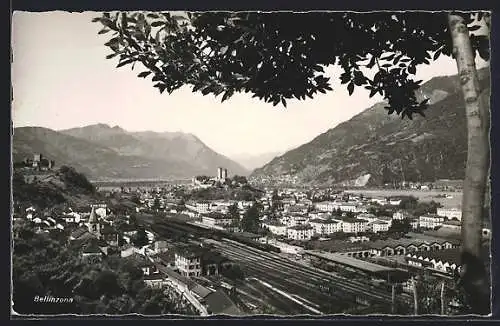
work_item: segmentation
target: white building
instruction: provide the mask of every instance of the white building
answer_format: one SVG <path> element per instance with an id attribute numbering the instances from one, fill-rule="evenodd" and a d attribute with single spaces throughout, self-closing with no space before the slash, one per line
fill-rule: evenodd
<path id="1" fill-rule="evenodd" d="M 287 237 L 290 239 L 302 241 L 310 240 L 312 236 L 313 236 L 315 231 L 313 227 L 309 225 L 295 225 L 297 226 L 289 227 L 287 230 Z"/>
<path id="2" fill-rule="evenodd" d="M 305 224 L 310 220 L 307 217 L 299 215 L 295 215 L 287 216 L 285 215 L 282 219 L 283 222 L 282 223 L 286 224 L 287 227 L 291 227 L 299 225 Z"/>
<path id="3" fill-rule="evenodd" d="M 321 220 L 329 219 L 331 216 L 331 214 L 326 212 L 314 211 L 310 212 L 309 211 L 308 215 L 310 218 L 317 219 L 323 219 Z"/>
<path id="4" fill-rule="evenodd" d="M 342 231 L 345 233 L 353 233 L 366 232 L 367 230 L 367 226 L 368 222 L 366 220 L 360 219 L 351 219 L 347 218 L 342 220 Z"/>
<path id="5" fill-rule="evenodd" d="M 369 222 L 367 225 L 367 230 L 372 232 L 374 233 L 383 232 L 387 232 L 389 229 L 389 223 L 382 221 L 376 220 L 378 221 Z"/>
<path id="6" fill-rule="evenodd" d="M 186 208 L 190 209 L 201 214 L 205 214 L 209 212 L 210 212 L 211 204 L 210 202 L 206 201 L 201 201 L 197 202 L 190 202 L 185 204 Z"/>
<path id="7" fill-rule="evenodd" d="M 433 229 L 437 227 L 442 226 L 444 221 L 444 217 L 436 215 L 423 215 L 419 217 L 419 227 L 422 228 L 429 229 Z"/>
<path id="8" fill-rule="evenodd" d="M 337 206 L 341 211 L 346 212 L 358 212 L 358 205 L 355 203 L 351 203 L 347 202 L 345 203 L 341 203 Z"/>
<path id="9" fill-rule="evenodd" d="M 215 213 L 217 212 L 213 212 L 205 216 L 204 214 L 202 217 L 202 223 L 209 226 L 228 226 L 232 224 L 233 223 L 233 219 L 223 214 Z"/>
<path id="10" fill-rule="evenodd" d="M 449 219 L 456 219 L 459 221 L 461 221 L 462 215 L 462 210 L 457 208 L 437 208 L 437 215 L 442 217 L 446 217 Z"/>
<path id="11" fill-rule="evenodd" d="M 287 234 L 287 226 L 283 224 L 278 222 L 278 223 L 269 222 L 263 224 L 263 227 L 267 228 L 270 232 L 276 235 L 281 236 L 286 236 Z"/>
<path id="12" fill-rule="evenodd" d="M 314 229 L 316 234 L 323 235 L 331 234 L 336 232 L 340 232 L 342 229 L 342 223 L 332 219 L 325 220 L 319 219 L 313 219 L 309 221 L 309 223 Z"/>
<path id="13" fill-rule="evenodd" d="M 314 204 L 314 208 L 319 211 L 326 212 L 332 212 L 335 210 L 336 210 L 337 205 L 333 202 L 327 201 L 323 201 L 325 202 L 319 202 Z"/>
<path id="14" fill-rule="evenodd" d="M 390 199 L 392 200 L 389 200 L 389 205 L 394 206 L 399 206 L 401 204 L 402 200 L 398 199 L 399 200 L 394 199 Z"/>
<path id="15" fill-rule="evenodd" d="M 408 213 L 405 211 L 400 210 L 400 211 L 395 212 L 392 217 L 394 221 L 395 220 L 403 220 L 410 217 Z"/>
<path id="16" fill-rule="evenodd" d="M 175 265 L 177 269 L 178 267 L 179 272 L 182 276 L 191 277 L 196 277 L 200 276 L 202 271 L 201 268 L 201 255 L 195 251 L 187 248 L 184 248 L 175 253 Z"/>
<path id="17" fill-rule="evenodd" d="M 357 219 L 361 219 L 365 220 L 369 222 L 373 222 L 378 220 L 378 219 L 374 214 L 362 213 L 356 216 Z"/>

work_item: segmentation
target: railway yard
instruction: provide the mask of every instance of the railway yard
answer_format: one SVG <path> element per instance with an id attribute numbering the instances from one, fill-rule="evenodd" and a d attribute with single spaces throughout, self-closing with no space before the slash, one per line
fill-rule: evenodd
<path id="1" fill-rule="evenodd" d="M 360 277 L 355 278 L 323 270 L 312 266 L 305 262 L 295 260 L 280 253 L 260 248 L 259 243 L 252 244 L 239 242 L 230 236 L 226 237 L 221 233 L 195 226 L 173 218 L 159 218 L 141 218 L 141 223 L 152 231 L 160 239 L 181 239 L 189 243 L 202 244 L 211 248 L 239 265 L 245 274 L 245 281 L 236 283 L 224 278 L 224 284 L 230 284 L 239 306 L 249 313 L 256 311 L 263 311 L 279 315 L 314 315 L 348 313 L 357 314 L 368 308 L 375 313 L 390 313 L 391 305 L 393 299 L 390 291 L 385 287 L 372 284 L 370 279 Z M 394 295 L 395 305 L 408 305 L 410 298 L 406 293 Z M 204 281 L 208 283 L 217 281 L 207 277 Z"/>

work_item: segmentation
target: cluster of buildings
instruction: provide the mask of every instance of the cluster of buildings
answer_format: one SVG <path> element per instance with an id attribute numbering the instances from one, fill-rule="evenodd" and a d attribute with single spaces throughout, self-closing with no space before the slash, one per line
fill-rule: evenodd
<path id="1" fill-rule="evenodd" d="M 36 171 L 45 171 L 52 170 L 55 165 L 55 161 L 43 157 L 43 154 L 38 153 L 34 153 L 32 158 L 26 158 L 22 161 L 14 163 L 14 168 L 21 168 L 30 169 Z"/>
<path id="2" fill-rule="evenodd" d="M 218 184 L 224 184 L 228 178 L 228 171 L 227 169 L 222 167 L 218 167 L 217 169 L 217 173 L 215 177 L 201 176 L 196 176 L 192 178 L 192 186 L 196 188 L 209 188 L 214 186 Z"/>
<path id="3" fill-rule="evenodd" d="M 231 268 L 233 263 L 227 258 L 212 250 L 198 246 L 175 243 L 164 240 L 158 240 L 151 232 L 146 230 L 147 243 L 140 247 L 134 244 L 133 238 L 139 231 L 139 227 L 131 222 L 128 216 L 117 216 L 104 203 L 96 203 L 77 211 L 69 210 L 59 213 L 52 213 L 40 211 L 33 207 L 25 208 L 22 213 L 15 216 L 14 223 L 25 221 L 30 222 L 36 233 L 45 233 L 56 234 L 62 242 L 80 252 L 81 257 L 91 263 L 104 259 L 108 256 L 118 256 L 122 259 L 130 261 L 143 272 L 143 278 L 146 285 L 153 288 L 168 289 L 176 291 L 184 301 L 197 309 L 201 315 L 219 314 L 224 313 L 235 315 L 242 313 L 223 290 L 219 289 L 204 287 L 197 282 L 197 278 L 201 278 L 219 275 L 223 270 Z"/>

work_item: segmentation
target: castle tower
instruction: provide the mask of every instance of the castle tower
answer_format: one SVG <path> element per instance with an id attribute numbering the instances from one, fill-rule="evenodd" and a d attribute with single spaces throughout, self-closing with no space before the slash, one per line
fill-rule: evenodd
<path id="1" fill-rule="evenodd" d="M 220 166 L 217 170 L 217 179 L 219 180 L 223 178 L 223 168 L 221 167 Z"/>
<path id="2" fill-rule="evenodd" d="M 223 169 L 223 173 L 222 177 L 223 179 L 227 179 L 228 175 L 228 173 L 227 169 Z"/>

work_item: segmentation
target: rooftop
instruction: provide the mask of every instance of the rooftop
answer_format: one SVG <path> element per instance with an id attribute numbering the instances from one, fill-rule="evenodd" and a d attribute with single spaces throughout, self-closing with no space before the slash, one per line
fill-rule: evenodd
<path id="1" fill-rule="evenodd" d="M 339 222 L 335 220 L 331 219 L 312 219 L 308 222 L 310 223 L 327 224 L 338 224 Z"/>
<path id="2" fill-rule="evenodd" d="M 293 226 L 288 228 L 288 229 L 295 230 L 309 230 L 313 229 L 312 226 L 304 224 L 300 224 L 300 225 Z"/>
<path id="3" fill-rule="evenodd" d="M 311 251 L 306 251 L 306 253 L 316 257 L 324 259 L 337 263 L 373 273 L 394 271 L 391 268 L 372 263 L 361 260 L 336 253 L 330 253 Z"/>
<path id="4" fill-rule="evenodd" d="M 213 314 L 219 314 L 230 315 L 235 316 L 242 315 L 241 310 L 233 303 L 229 297 L 225 292 L 221 290 L 217 290 L 217 291 L 209 294 L 205 299 L 207 306 L 208 310 Z"/>

